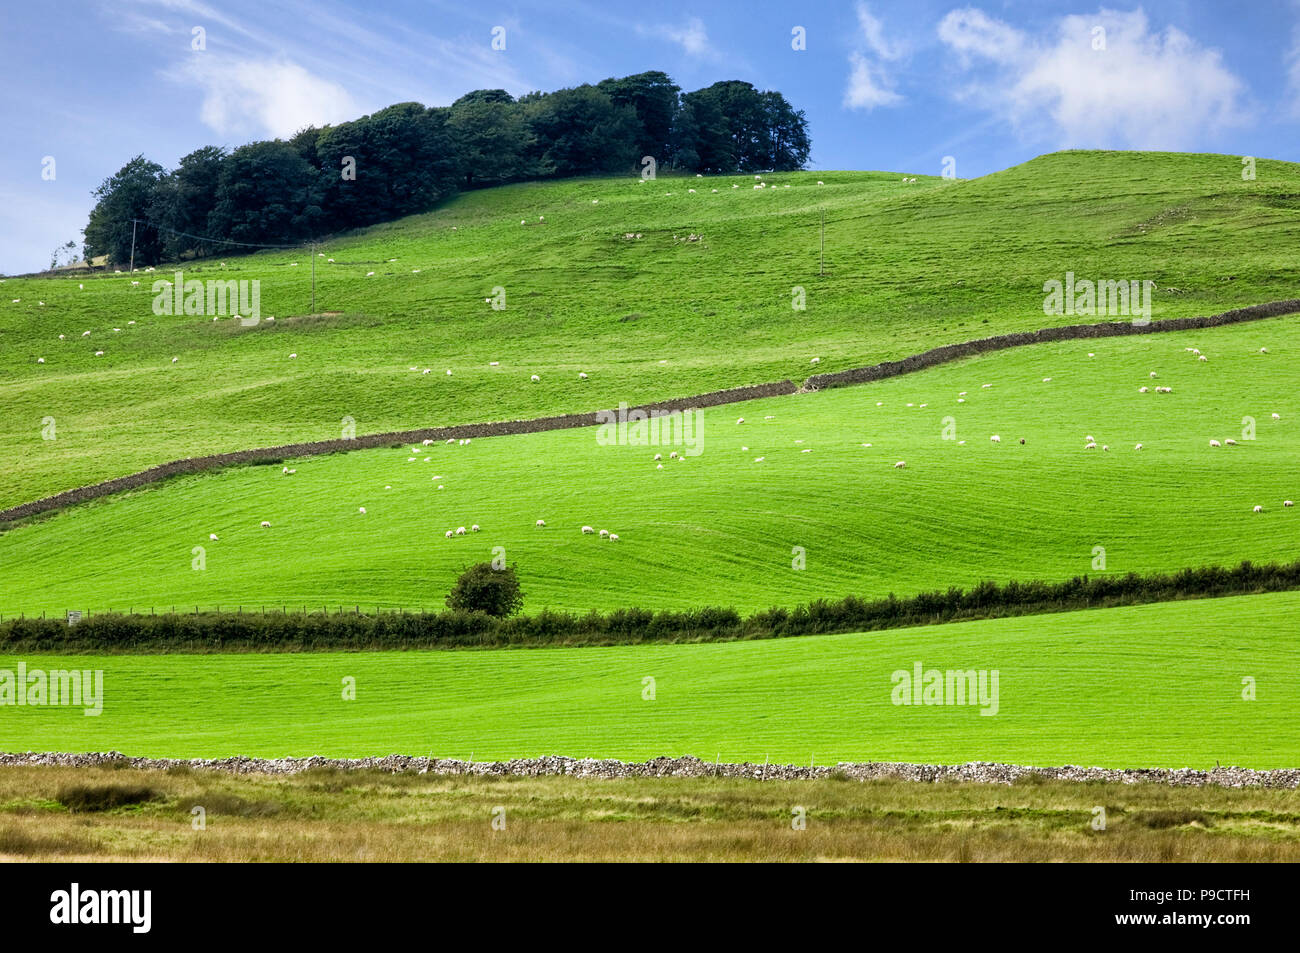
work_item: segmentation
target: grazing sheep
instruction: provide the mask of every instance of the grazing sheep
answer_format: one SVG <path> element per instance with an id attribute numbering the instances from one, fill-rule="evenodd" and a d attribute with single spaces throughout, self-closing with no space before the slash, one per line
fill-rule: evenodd
<path id="1" fill-rule="evenodd" d="M 289 358 L 293 359 L 297 357 L 297 353 L 290 353 Z"/>
<path id="2" fill-rule="evenodd" d="M 1147 393 L 1150 389 L 1146 386 L 1144 386 L 1139 388 L 1139 392 L 1142 393 Z"/>
<path id="3" fill-rule="evenodd" d="M 39 357 L 37 360 L 38 365 L 39 364 L 43 364 L 45 363 L 45 359 L 43 357 Z"/>
<path id="4" fill-rule="evenodd" d="M 1204 362 L 1208 362 L 1208 357 L 1204 355 L 1200 355 L 1198 358 L 1199 361 Z"/>
<path id="5" fill-rule="evenodd" d="M 100 350 L 95 352 L 95 356 L 102 356 L 104 355 L 104 351 Z"/>
<path id="6" fill-rule="evenodd" d="M 1143 446 L 1144 445 L 1140 442 L 1136 444 L 1134 449 L 1138 451 L 1142 450 Z"/>
<path id="7" fill-rule="evenodd" d="M 366 509 L 364 506 L 360 506 L 362 507 L 359 507 L 359 514 L 364 515 L 366 514 Z"/>
<path id="8" fill-rule="evenodd" d="M 1157 372 L 1153 371 L 1149 373 L 1149 377 L 1153 379 L 1157 377 Z"/>
<path id="9" fill-rule="evenodd" d="M 445 538 L 451 539 L 452 538 L 454 534 L 452 530 L 448 530 L 445 534 Z"/>
<path id="10" fill-rule="evenodd" d="M 1104 452 L 1109 450 L 1109 446 L 1103 444 L 1101 448 Z"/>
<path id="11" fill-rule="evenodd" d="M 656 470 L 660 470 L 664 469 L 663 465 L 664 464 L 660 463 L 656 465 Z"/>
<path id="12" fill-rule="evenodd" d="M 179 358 L 178 357 L 174 357 L 171 359 L 171 363 L 175 363 L 178 362 Z"/>
<path id="13" fill-rule="evenodd" d="M 1095 438 L 1091 435 L 1086 435 L 1085 437 L 1085 441 L 1088 442 L 1095 442 Z"/>
<path id="14" fill-rule="evenodd" d="M 1050 382 L 1051 382 L 1052 378 L 1050 377 L 1046 377 L 1041 381 L 1045 383 Z"/>
<path id="15" fill-rule="evenodd" d="M 452 376 L 452 370 L 447 368 L 446 372 L 446 376 Z"/>
<path id="16" fill-rule="evenodd" d="M 467 529 L 463 526 L 459 526 L 455 532 L 457 536 L 463 536 L 467 534 Z"/>
<path id="17" fill-rule="evenodd" d="M 601 538 L 606 538 L 610 535 L 608 530 L 602 529 L 598 531 Z"/>
<path id="18" fill-rule="evenodd" d="M 1093 450 L 1097 449 L 1097 444 L 1093 441 L 1089 441 L 1085 446 L 1084 450 Z"/>
<path id="19" fill-rule="evenodd" d="M 581 526 L 581 534 L 593 534 L 595 531 L 593 527 L 588 525 Z"/>
<path id="20" fill-rule="evenodd" d="M 431 439 L 427 438 L 422 441 L 422 446 L 430 446 L 435 442 Z"/>
<path id="21" fill-rule="evenodd" d="M 271 525 L 269 521 L 262 521 L 260 525 L 261 525 L 261 528 L 269 528 Z"/>
<path id="22" fill-rule="evenodd" d="M 580 380 L 584 380 L 588 379 L 588 375 L 584 372 L 580 372 L 578 376 Z"/>
<path id="23" fill-rule="evenodd" d="M 737 425 L 741 425 L 745 422 L 745 418 L 741 417 L 737 419 Z"/>
<path id="24" fill-rule="evenodd" d="M 659 461 L 662 459 L 662 455 L 660 453 L 656 453 L 653 458 L 654 461 Z"/>
<path id="25" fill-rule="evenodd" d="M 1291 507 L 1294 505 L 1292 500 L 1285 500 L 1283 504 L 1284 507 Z"/>
<path id="26" fill-rule="evenodd" d="M 1264 509 L 1262 505 L 1256 505 L 1252 508 L 1254 513 L 1262 513 Z"/>
<path id="27" fill-rule="evenodd" d="M 535 525 L 538 527 L 544 527 L 547 525 L 543 519 L 538 519 Z"/>
<path id="28" fill-rule="evenodd" d="M 608 538 L 609 541 L 619 541 L 619 536 L 615 533 L 611 533 Z"/>
<path id="29" fill-rule="evenodd" d="M 902 469 L 906 467 L 906 462 L 901 460 L 894 463 L 894 468 L 898 469 Z"/>
<path id="30" fill-rule="evenodd" d="M 996 434 L 990 437 L 991 442 L 996 443 L 1000 443 L 1000 436 Z"/>
<path id="31" fill-rule="evenodd" d="M 1262 354 L 1266 354 L 1269 352 L 1268 351 L 1267 347 L 1261 347 L 1260 349 L 1260 353 Z"/>
<path id="32" fill-rule="evenodd" d="M 820 363 L 820 359 L 819 357 L 815 357 L 811 359 L 810 364 L 815 365 Z"/>
<path id="33" fill-rule="evenodd" d="M 475 532 L 476 533 L 481 531 L 479 524 L 472 524 L 470 528 L 471 532 Z"/>
<path id="34" fill-rule="evenodd" d="M 534 382 L 540 382 L 540 378 L 538 374 L 533 374 L 531 377 L 531 381 Z"/>
<path id="35" fill-rule="evenodd" d="M 1226 438 L 1224 441 L 1224 446 L 1235 446 L 1238 442 L 1234 439 L 1230 438 Z"/>
<path id="36" fill-rule="evenodd" d="M 1280 415 L 1277 413 L 1272 413 L 1272 415 L 1271 416 L 1273 420 L 1280 420 Z"/>
<path id="37" fill-rule="evenodd" d="M 762 456 L 755 458 L 754 462 L 762 462 L 765 460 L 765 456 Z"/>
<path id="38" fill-rule="evenodd" d="M 670 459 L 677 459 L 679 455 L 676 451 L 672 451 L 671 453 L 670 451 Z"/>
<path id="39" fill-rule="evenodd" d="M 1019 443 L 1024 446 L 1026 442 L 1025 438 L 1020 438 Z"/>
<path id="40" fill-rule="evenodd" d="M 91 332 L 91 331 L 88 330 L 83 332 L 82 337 L 86 337 L 90 336 Z"/>
<path id="41" fill-rule="evenodd" d="M 1217 448 L 1221 446 L 1220 442 L 1216 439 L 1210 439 L 1209 444 L 1211 448 Z"/>
<path id="42" fill-rule="evenodd" d="M 822 180 L 818 180 L 817 183 L 818 186 L 820 186 L 824 185 L 824 182 Z"/>
<path id="43" fill-rule="evenodd" d="M 212 541 L 218 541 L 218 535 L 213 533 L 209 535 L 209 539 Z"/>

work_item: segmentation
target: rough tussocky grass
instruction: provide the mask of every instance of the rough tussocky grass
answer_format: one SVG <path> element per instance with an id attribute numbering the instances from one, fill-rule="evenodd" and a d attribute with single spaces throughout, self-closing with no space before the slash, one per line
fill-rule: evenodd
<path id="1" fill-rule="evenodd" d="M 1160 785 L 1040 783 L 1013 786 L 834 780 L 771 782 L 700 779 L 587 780 L 563 777 L 439 777 L 358 772 L 314 771 L 295 776 L 230 775 L 199 771 L 154 771 L 25 767 L 0 770 L 0 859 L 35 861 L 647 861 L 651 860 L 768 861 L 905 860 L 911 861 L 1292 862 L 1300 859 L 1300 792 L 1274 789 L 1174 788 Z M 104 812 L 73 814 L 57 798 L 71 785 L 144 790 L 155 796 L 142 804 Z M 792 830 L 792 809 L 806 809 L 806 829 Z M 1106 831 L 1092 830 L 1095 807 L 1106 809 Z M 192 808 L 204 806 L 206 828 L 194 831 Z M 493 811 L 504 808 L 505 830 L 492 830 Z"/>
<path id="2" fill-rule="evenodd" d="M 262 281 L 262 311 L 278 320 L 246 328 L 230 317 L 152 315 L 152 282 L 173 272 L 6 280 L 0 302 L 0 440 L 11 450 L 0 476 L 0 507 L 191 455 L 339 436 L 343 416 L 353 417 L 359 433 L 596 409 L 808 374 L 814 355 L 822 372 L 863 365 L 978 336 L 1078 320 L 1042 314 L 1043 282 L 1065 275 L 1157 281 L 1155 318 L 1207 313 L 1294 296 L 1300 272 L 1293 253 L 1300 235 L 1300 165 L 1262 160 L 1256 182 L 1242 182 L 1238 156 L 1070 152 L 1050 155 L 974 181 L 927 178 L 906 186 L 894 172 L 809 172 L 768 176 L 776 188 L 754 191 L 750 176 L 681 180 L 598 179 L 518 185 L 466 194 L 434 212 L 329 240 L 318 263 L 317 317 L 311 317 L 308 251 L 213 259 L 183 267 L 187 277 Z M 826 275 L 818 276 L 818 219 L 826 211 Z M 507 310 L 495 312 L 484 300 L 497 285 L 506 289 Z M 41 420 L 55 417 L 59 440 L 41 441 Z M 790 307 L 795 284 L 807 290 L 807 311 Z M 694 231 L 701 242 L 675 240 Z"/>
<path id="3" fill-rule="evenodd" d="M 843 761 L 970 762 L 1116 767 L 1295 767 L 1300 761 L 1294 714 L 1300 704 L 1300 650 L 1284 626 L 1300 612 L 1300 593 L 1278 593 L 849 634 L 753 642 L 518 650 L 74 657 L 66 665 L 104 670 L 104 713 L 92 719 L 73 709 L 5 707 L 0 718 L 0 751 L 110 751 L 149 757 L 305 756 L 358 757 L 402 753 L 486 761 L 547 754 L 638 760 L 690 754 L 708 761 L 835 764 Z M 920 662 L 925 668 L 1000 671 L 998 715 L 985 718 L 975 706 L 897 706 L 891 703 L 892 673 Z M 1244 678 L 1254 679 L 1255 701 L 1242 699 Z M 59 657 L 40 656 L 43 669 L 60 668 Z M 347 678 L 354 679 L 355 701 L 342 698 Z M 651 677 L 655 699 L 642 698 Z"/>
<path id="4" fill-rule="evenodd" d="M 854 594 L 869 599 L 979 583 L 982 579 L 1057 580 L 1082 575 L 1169 572 L 1185 567 L 1293 560 L 1300 512 L 1281 503 L 1300 498 L 1299 316 L 1209 330 L 1044 344 L 984 356 L 881 382 L 704 410 L 703 454 L 680 463 L 667 448 L 600 446 L 594 428 L 477 440 L 468 445 L 403 446 L 291 461 L 295 475 L 264 465 L 182 478 L 67 510 L 0 532 L 1 614 L 156 609 L 365 606 L 437 609 L 464 565 L 492 559 L 497 546 L 519 570 L 527 611 L 732 606 L 744 612 Z M 618 544 L 579 533 L 584 524 L 617 532 Z M 447 540 L 445 530 L 475 524 L 483 531 Z M 195 545 L 204 547 L 206 570 L 191 569 Z M 1232 437 L 1239 446 L 1211 449 L 1208 440 Z M 1256 440 L 1242 436 L 1245 416 L 1255 420 Z M 805 569 L 794 570 L 795 546 L 804 548 Z M 1087 435 L 1111 450 L 1084 451 Z M 1202 364 L 1186 348 L 1195 346 L 1211 359 Z M 941 439 L 949 416 L 957 439 Z"/>

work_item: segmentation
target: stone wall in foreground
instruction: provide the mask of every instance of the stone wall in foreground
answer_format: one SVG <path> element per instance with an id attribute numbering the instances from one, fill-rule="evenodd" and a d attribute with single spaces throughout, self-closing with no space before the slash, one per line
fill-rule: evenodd
<path id="1" fill-rule="evenodd" d="M 1009 784 L 1033 775 L 1069 782 L 1155 783 L 1176 786 L 1198 786 L 1300 788 L 1300 768 L 1261 770 L 1222 766 L 1211 770 L 1138 768 L 1126 769 L 1085 768 L 1073 766 L 1035 767 L 986 762 L 944 765 L 881 762 L 841 763 L 831 766 L 741 763 L 711 763 L 692 757 L 658 757 L 642 763 L 554 756 L 498 762 L 469 762 L 461 760 L 397 755 L 352 759 L 314 757 L 266 759 L 242 757 L 219 759 L 165 759 L 133 757 L 112 753 L 0 753 L 0 766 L 128 767 L 146 770 L 163 770 L 177 766 L 242 774 L 290 775 L 311 769 L 372 770 L 394 773 L 493 776 L 565 776 L 596 779 L 660 777 L 715 777 L 757 780 L 805 780 L 841 776 L 860 781 L 887 779 L 929 783 L 958 782 Z"/>

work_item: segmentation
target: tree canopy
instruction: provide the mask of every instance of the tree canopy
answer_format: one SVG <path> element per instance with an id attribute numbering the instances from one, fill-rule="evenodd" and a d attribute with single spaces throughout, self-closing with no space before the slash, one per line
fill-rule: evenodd
<path id="1" fill-rule="evenodd" d="M 502 89 L 475 89 L 444 108 L 402 102 L 355 120 L 323 128 L 307 127 L 287 140 L 256 141 L 233 149 L 208 145 L 189 154 L 171 172 L 138 154 L 94 192 L 97 201 L 85 229 L 87 258 L 107 254 L 112 263 L 125 263 L 130 255 L 133 219 L 136 223 L 135 261 L 147 265 L 214 253 L 226 243 L 287 244 L 426 211 L 458 191 L 532 179 L 640 171 L 643 156 L 653 157 L 659 169 L 707 173 L 793 170 L 806 166 L 810 150 L 806 118 L 777 91 L 761 91 L 748 83 L 730 79 L 686 94 L 662 71 L 650 71 L 547 93 L 535 92 L 516 98 Z"/>

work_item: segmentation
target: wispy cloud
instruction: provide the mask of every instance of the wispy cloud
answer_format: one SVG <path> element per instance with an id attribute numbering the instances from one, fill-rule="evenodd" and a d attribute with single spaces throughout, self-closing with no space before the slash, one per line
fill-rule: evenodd
<path id="1" fill-rule="evenodd" d="M 1294 18 L 1291 46 L 1286 55 L 1284 64 L 1287 70 L 1286 97 L 1289 107 L 1289 115 L 1293 118 L 1300 119 L 1300 0 L 1292 0 L 1291 6 Z"/>
<path id="2" fill-rule="evenodd" d="M 688 56 L 698 57 L 712 56 L 716 53 L 709 39 L 705 25 L 699 17 L 690 17 L 683 26 L 668 26 L 664 25 L 649 27 L 639 24 L 637 30 L 642 35 L 657 36 L 679 45 Z"/>
<path id="3" fill-rule="evenodd" d="M 1221 55 L 1171 25 L 1162 31 L 1153 30 L 1143 9 L 1127 12 L 1102 10 L 1093 15 L 1072 15 L 1061 18 L 1050 35 L 1037 37 L 991 17 L 975 7 L 952 11 L 938 24 L 938 39 L 956 54 L 967 81 L 954 95 L 975 102 L 1033 139 L 1056 139 L 1062 147 L 1182 148 L 1247 121 L 1246 85 L 1224 65 Z"/>
<path id="4" fill-rule="evenodd" d="M 285 60 L 236 60 L 214 55 L 189 60 L 181 72 L 204 90 L 199 115 L 204 124 L 223 136 L 256 136 L 288 137 L 305 126 L 336 123 L 357 117 L 362 111 L 347 90 L 338 84 L 313 74 L 299 65 Z"/>
<path id="5" fill-rule="evenodd" d="M 844 107 L 869 110 L 882 106 L 891 106 L 902 102 L 903 97 L 895 91 L 892 77 L 884 64 L 898 60 L 904 54 L 901 45 L 887 39 L 882 22 L 873 15 L 867 3 L 859 1 L 856 5 L 859 49 L 852 50 L 849 55 L 850 72 L 843 99 Z"/>

